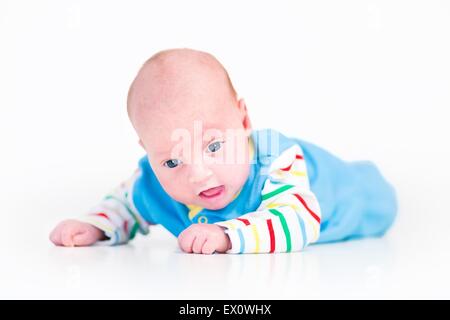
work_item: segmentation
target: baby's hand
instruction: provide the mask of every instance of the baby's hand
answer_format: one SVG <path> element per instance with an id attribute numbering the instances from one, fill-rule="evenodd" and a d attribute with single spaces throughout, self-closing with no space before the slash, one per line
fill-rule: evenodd
<path id="1" fill-rule="evenodd" d="M 196 253 L 211 254 L 215 252 L 223 253 L 231 248 L 231 243 L 229 238 L 222 227 L 212 224 L 193 224 L 186 229 L 179 235 L 178 240 L 179 245 L 182 250 L 188 253 Z"/>
<path id="2" fill-rule="evenodd" d="M 71 247 L 78 246 L 87 246 L 91 245 L 100 240 L 105 238 L 104 232 L 90 224 L 82 222 L 75 220 L 65 220 L 58 224 L 54 230 L 50 233 L 50 239 L 55 245 L 60 246 L 67 246 Z"/>

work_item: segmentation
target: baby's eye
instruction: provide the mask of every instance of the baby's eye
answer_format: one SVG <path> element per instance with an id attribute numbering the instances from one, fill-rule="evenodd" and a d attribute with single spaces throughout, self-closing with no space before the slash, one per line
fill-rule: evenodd
<path id="1" fill-rule="evenodd" d="M 165 166 L 169 168 L 174 168 L 178 166 L 180 163 L 181 165 L 181 161 L 176 159 L 171 159 L 164 162 L 164 166 Z"/>
<path id="2" fill-rule="evenodd" d="M 221 148 L 223 143 L 225 142 L 223 141 L 218 141 L 214 142 L 208 145 L 208 151 L 211 152 L 216 152 Z"/>

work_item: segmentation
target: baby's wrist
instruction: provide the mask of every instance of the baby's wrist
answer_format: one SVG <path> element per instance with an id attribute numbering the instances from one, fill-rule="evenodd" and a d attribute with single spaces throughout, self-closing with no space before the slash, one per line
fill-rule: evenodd
<path id="1" fill-rule="evenodd" d="M 232 243 L 230 237 L 229 238 L 228 234 L 226 234 L 227 240 L 228 241 L 227 250 L 225 251 L 231 250 L 232 248 Z"/>
<path id="2" fill-rule="evenodd" d="M 97 241 L 102 241 L 110 239 L 106 236 L 106 235 L 105 231 L 93 225 L 88 223 L 89 226 L 92 227 L 92 232 L 94 236 Z"/>
<path id="3" fill-rule="evenodd" d="M 227 228 L 218 224 L 215 225 L 219 227 L 220 227 L 223 233 L 223 238 L 222 245 L 220 245 L 220 247 L 215 250 L 220 253 L 224 253 L 231 249 L 232 247 L 231 239 L 230 238 L 227 232 L 226 233 Z"/>
<path id="4" fill-rule="evenodd" d="M 232 246 L 230 238 L 227 233 L 223 229 L 224 233 L 224 243 L 223 247 L 217 252 L 224 253 L 231 249 Z"/>

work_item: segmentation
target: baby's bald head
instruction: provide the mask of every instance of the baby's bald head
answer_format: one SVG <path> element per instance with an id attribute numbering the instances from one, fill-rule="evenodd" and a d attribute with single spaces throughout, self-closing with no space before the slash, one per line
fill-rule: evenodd
<path id="1" fill-rule="evenodd" d="M 144 63 L 130 87 L 127 102 L 127 110 L 131 121 L 135 127 L 140 118 L 145 114 L 156 112 L 160 112 L 164 109 L 185 108 L 193 106 L 188 103 L 197 101 L 207 94 L 214 93 L 216 99 L 231 99 L 237 102 L 237 95 L 227 72 L 220 62 L 209 53 L 188 49 L 171 49 L 156 53 Z"/>

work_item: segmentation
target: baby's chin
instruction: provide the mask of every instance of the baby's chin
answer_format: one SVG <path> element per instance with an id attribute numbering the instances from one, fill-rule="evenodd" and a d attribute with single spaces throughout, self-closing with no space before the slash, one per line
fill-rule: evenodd
<path id="1" fill-rule="evenodd" d="M 214 203 L 210 203 L 203 201 L 199 200 L 198 203 L 199 206 L 205 209 L 212 210 L 219 210 L 224 208 L 231 202 L 230 200 L 222 201 L 218 201 Z"/>
<path id="2" fill-rule="evenodd" d="M 212 210 L 219 210 L 224 208 L 232 201 L 228 201 L 224 204 L 213 204 L 215 205 L 207 204 L 198 204 L 205 209 Z"/>

